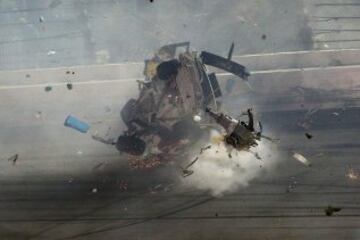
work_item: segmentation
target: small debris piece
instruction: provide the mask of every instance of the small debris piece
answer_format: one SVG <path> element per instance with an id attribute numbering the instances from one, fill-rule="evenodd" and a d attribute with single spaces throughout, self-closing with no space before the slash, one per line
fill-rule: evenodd
<path id="1" fill-rule="evenodd" d="M 66 74 L 70 74 L 70 73 L 69 69 L 67 72 L 66 70 Z"/>
<path id="2" fill-rule="evenodd" d="M 8 157 L 8 161 L 10 161 L 14 164 L 12 165 L 15 165 L 17 160 L 19 156 L 20 155 L 16 154 L 14 155 L 9 158 Z"/>
<path id="3" fill-rule="evenodd" d="M 328 216 L 332 216 L 333 214 L 333 213 L 341 211 L 342 209 L 338 207 L 333 207 L 329 205 L 328 207 L 324 209 L 324 211 L 327 217 Z"/>
<path id="4" fill-rule="evenodd" d="M 98 191 L 98 189 L 97 188 L 93 188 L 92 191 L 92 193 L 97 193 Z"/>
<path id="5" fill-rule="evenodd" d="M 105 166 L 105 163 L 103 162 L 101 163 L 100 163 L 94 166 L 92 170 L 92 171 L 97 172 L 103 171 Z"/>
<path id="6" fill-rule="evenodd" d="M 57 54 L 56 53 L 56 51 L 52 50 L 48 51 L 47 54 L 49 56 Z"/>
<path id="7" fill-rule="evenodd" d="M 72 75 L 76 74 L 74 73 L 76 72 L 72 71 Z"/>
<path id="8" fill-rule="evenodd" d="M 114 145 L 115 143 L 113 139 L 105 139 L 101 137 L 96 135 L 92 135 L 92 139 L 94 139 L 94 140 L 105 144 Z"/>
<path id="9" fill-rule="evenodd" d="M 197 161 L 198 161 L 199 158 L 197 157 L 195 157 L 193 161 L 188 164 L 184 169 L 188 169 L 190 167 Z"/>
<path id="10" fill-rule="evenodd" d="M 52 87 L 50 86 L 46 86 L 44 90 L 47 92 L 51 91 L 52 89 Z"/>
<path id="11" fill-rule="evenodd" d="M 305 165 L 309 167 L 311 167 L 311 163 L 302 155 L 298 153 L 294 153 L 293 156 L 294 158 Z"/>
<path id="12" fill-rule="evenodd" d="M 228 157 L 231 158 L 232 158 L 232 157 L 231 153 L 228 153 Z"/>
<path id="13" fill-rule="evenodd" d="M 45 21 L 45 18 L 42 16 L 39 17 L 39 22 L 42 23 Z"/>
<path id="14" fill-rule="evenodd" d="M 194 172 L 195 171 L 184 169 L 183 169 L 182 173 L 183 171 L 183 177 L 187 177 L 193 174 Z"/>
<path id="15" fill-rule="evenodd" d="M 305 133 L 305 135 L 308 139 L 312 139 L 313 137 L 314 136 L 308 133 Z"/>
<path id="16" fill-rule="evenodd" d="M 196 122 L 200 122 L 201 121 L 201 117 L 198 115 L 194 115 L 193 120 Z"/>
<path id="17" fill-rule="evenodd" d="M 125 191 L 129 190 L 128 189 L 128 184 L 125 180 L 121 180 L 119 184 L 119 186 L 120 190 Z"/>
<path id="18" fill-rule="evenodd" d="M 67 83 L 66 85 L 68 89 L 68 90 L 72 90 L 73 89 L 73 85 L 71 83 Z"/>
<path id="19" fill-rule="evenodd" d="M 339 113 L 337 112 L 333 112 L 332 115 L 337 116 L 339 116 Z"/>
<path id="20" fill-rule="evenodd" d="M 350 166 L 349 166 L 346 171 L 346 172 L 345 176 L 351 180 L 359 180 L 360 178 L 360 172 L 357 171 Z"/>
<path id="21" fill-rule="evenodd" d="M 165 187 L 164 186 L 164 191 L 167 192 L 171 191 L 173 188 L 174 184 L 172 183 L 170 184 Z"/>
<path id="22" fill-rule="evenodd" d="M 78 150 L 77 153 L 78 155 L 82 155 L 84 153 L 80 150 Z"/>
<path id="23" fill-rule="evenodd" d="M 264 34 L 261 36 L 262 40 L 266 40 L 267 36 Z"/>
<path id="24" fill-rule="evenodd" d="M 153 194 L 158 193 L 160 189 L 162 186 L 162 184 L 159 184 L 153 187 L 149 187 L 149 190 L 151 194 Z"/>
<path id="25" fill-rule="evenodd" d="M 30 74 L 26 74 L 25 76 L 26 78 L 30 78 L 32 76 Z"/>
<path id="26" fill-rule="evenodd" d="M 60 5 L 62 2 L 61 0 L 54 0 L 50 3 L 49 7 L 52 8 L 54 8 Z"/>
<path id="27" fill-rule="evenodd" d="M 200 149 L 200 154 L 201 154 L 206 150 L 210 149 L 212 146 L 210 145 L 207 146 Z"/>
<path id="28" fill-rule="evenodd" d="M 215 213 L 215 217 L 217 218 L 218 217 L 218 213 Z"/>
<path id="29" fill-rule="evenodd" d="M 259 160 L 261 160 L 262 159 L 258 153 L 256 153 L 258 152 L 254 153 L 255 157 Z"/>
<path id="30" fill-rule="evenodd" d="M 37 119 L 41 118 L 42 114 L 42 112 L 41 111 L 37 111 L 35 115 L 35 116 Z"/>
<path id="31" fill-rule="evenodd" d="M 70 115 L 65 119 L 64 125 L 68 127 L 70 127 L 74 129 L 79 131 L 80 132 L 85 133 L 89 130 L 90 126 L 86 123 L 82 121 L 81 121 L 74 117 Z"/>

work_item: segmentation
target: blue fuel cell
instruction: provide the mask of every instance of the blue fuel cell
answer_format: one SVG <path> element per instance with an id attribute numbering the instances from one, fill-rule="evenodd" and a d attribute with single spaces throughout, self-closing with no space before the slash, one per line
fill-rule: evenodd
<path id="1" fill-rule="evenodd" d="M 65 126 L 70 127 L 79 131 L 83 133 L 85 133 L 89 130 L 90 126 L 86 123 L 82 121 L 81 121 L 74 117 L 70 115 L 66 118 L 66 119 L 64 123 Z"/>

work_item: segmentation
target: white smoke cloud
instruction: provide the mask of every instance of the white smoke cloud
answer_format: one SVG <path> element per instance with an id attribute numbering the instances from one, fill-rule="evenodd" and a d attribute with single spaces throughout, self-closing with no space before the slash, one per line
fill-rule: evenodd
<path id="1" fill-rule="evenodd" d="M 251 149 L 253 153 L 233 150 L 231 153 L 231 159 L 228 155 L 228 149 L 222 141 L 218 146 L 213 144 L 211 148 L 205 151 L 199 156 L 199 160 L 189 168 L 195 172 L 190 176 L 183 179 L 183 183 L 188 186 L 201 190 L 210 190 L 213 195 L 218 196 L 228 192 L 233 192 L 239 189 L 239 188 L 248 186 L 251 181 L 264 175 L 272 171 L 276 165 L 280 160 L 276 144 L 266 140 L 262 140 L 257 147 Z M 256 157 L 254 153 L 257 153 L 261 158 L 261 160 Z"/>

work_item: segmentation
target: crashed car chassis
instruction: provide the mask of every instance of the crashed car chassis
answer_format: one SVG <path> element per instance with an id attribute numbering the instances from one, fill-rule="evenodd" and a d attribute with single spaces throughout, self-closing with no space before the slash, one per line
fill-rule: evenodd
<path id="1" fill-rule="evenodd" d="M 199 127 L 193 120 L 193 116 L 205 111 L 206 108 L 218 109 L 218 98 L 222 96 L 222 92 L 215 73 L 208 73 L 206 65 L 212 66 L 234 74 L 245 80 L 250 75 L 245 67 L 231 60 L 233 45 L 230 50 L 228 58 L 224 58 L 220 56 L 204 51 L 199 54 L 189 51 L 189 42 L 167 45 L 161 48 L 152 59 L 145 61 L 145 70 L 144 68 L 145 81 L 139 83 L 140 93 L 138 99 L 130 99 L 125 105 L 121 111 L 121 117 L 127 128 L 117 141 L 116 146 L 119 151 L 134 155 L 143 155 L 148 145 L 154 145 L 160 149 L 163 149 L 184 139 L 196 139 L 201 135 L 201 131 Z M 177 50 L 182 47 L 186 47 L 185 51 L 177 54 Z"/>

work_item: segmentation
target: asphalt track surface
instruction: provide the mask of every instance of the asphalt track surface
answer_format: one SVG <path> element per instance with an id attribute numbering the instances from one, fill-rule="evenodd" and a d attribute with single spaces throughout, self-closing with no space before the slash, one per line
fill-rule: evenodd
<path id="1" fill-rule="evenodd" d="M 253 96 L 244 103 L 243 93 L 227 100 L 228 108 L 233 115 L 251 104 L 260 116 L 266 132 L 281 139 L 279 147 L 284 157 L 274 170 L 255 179 L 246 187 L 217 198 L 209 192 L 183 186 L 179 181 L 179 170 L 172 166 L 145 171 L 129 170 L 127 159 L 113 148 L 90 139 L 92 132 L 116 138 L 123 128 L 118 114 L 125 101 L 137 94 L 136 77 L 108 79 L 81 75 L 83 82 L 76 82 L 78 71 L 74 77 L 65 76 L 65 71 L 52 75 L 22 74 L 20 78 L 1 73 L 0 102 L 0 239 L 180 239 L 262 239 L 360 239 L 360 197 L 359 180 L 351 180 L 346 176 L 349 166 L 359 172 L 360 139 L 359 134 L 360 111 L 358 107 L 358 66 L 352 70 L 336 69 L 328 75 L 322 75 L 322 86 L 351 90 L 351 104 L 340 95 L 327 92 L 326 98 L 312 98 L 320 92 L 310 93 L 308 105 L 292 95 L 280 94 L 277 99 L 271 92 L 291 82 L 293 72 L 282 76 L 282 83 L 271 87 L 266 94 Z M 179 41 L 191 41 L 194 48 L 226 55 L 231 42 L 235 41 L 235 55 L 242 54 L 319 49 L 359 48 L 358 3 L 345 4 L 341 1 L 290 1 L 286 0 L 256 1 L 193 1 L 177 2 L 176 8 L 167 1 L 158 1 L 156 5 L 144 5 L 142 1 L 63 1 L 51 7 L 51 1 L 3 1 L 1 7 L 0 68 L 4 70 L 101 64 L 140 61 L 152 55 L 154 50 L 162 45 Z M 309 65 L 299 66 L 297 61 L 283 61 L 294 68 L 319 67 L 306 76 L 307 86 L 317 86 L 322 66 L 346 65 L 359 65 L 359 62 L 333 61 L 338 54 L 334 53 L 329 62 L 319 64 L 318 58 Z M 91 127 L 89 134 L 81 134 L 63 126 L 64 119 L 70 113 L 89 123 Z M 314 106 L 320 108 L 312 117 L 308 131 L 297 125 Z M 266 68 L 254 69 L 260 63 L 255 61 L 250 69 L 270 71 L 287 68 L 278 66 L 281 58 L 273 62 L 265 60 L 260 64 L 263 68 L 266 63 L 276 63 Z M 292 151 L 303 153 L 312 163 L 312 167 L 307 167 L 291 158 Z M 343 208 L 332 216 L 326 216 L 324 210 L 328 205 Z M 20 154 L 15 164 L 7 159 L 15 154 Z M 303 69 L 294 69 L 298 77 L 303 78 Z M 66 88 L 67 81 L 75 84 L 71 91 Z M 331 81 L 338 79 L 337 84 L 329 85 L 324 79 Z M 304 135 L 307 131 L 315 137 L 307 139 Z M 43 88 L 52 85 L 52 90 L 46 93 Z M 337 103 L 325 105 L 319 100 Z M 44 16 L 44 22 L 39 22 L 39 16 Z M 128 183 L 126 191 L 123 186 L 123 181 Z M 264 84 L 269 75 L 264 73 Z M 274 74 L 271 79 L 281 76 Z"/>
<path id="2" fill-rule="evenodd" d="M 265 128 L 281 139 L 280 148 L 285 157 L 270 174 L 258 177 L 247 187 L 220 197 L 214 197 L 208 192 L 182 186 L 178 180 L 180 172 L 172 165 L 151 170 L 132 170 L 128 168 L 127 160 L 114 149 L 91 139 L 90 134 L 81 134 L 63 126 L 63 121 L 69 112 L 92 124 L 91 131 L 105 134 L 111 125 L 110 135 L 115 136 L 121 132 L 119 113 L 121 103 L 137 91 L 135 84 L 122 82 L 82 85 L 74 85 L 73 90 L 57 87 L 46 93 L 43 88 L 3 89 L 1 96 L 1 149 L 2 155 L 1 168 L 0 231 L 4 239 L 195 239 L 312 239 L 316 238 L 339 239 L 357 239 L 359 226 L 359 183 L 346 177 L 347 167 L 359 168 L 359 126 L 360 112 L 359 108 L 325 109 L 314 113 L 309 131 L 301 128 L 296 124 L 303 119 L 308 109 L 293 111 L 265 111 L 261 116 Z M 313 166 L 309 168 L 291 158 L 292 151 L 300 152 L 311 160 Z M 341 211 L 330 217 L 325 216 L 324 210 L 328 205 L 342 207 Z M 15 165 L 6 159 L 16 153 L 20 155 Z M 121 189 L 121 180 L 128 183 L 127 190 Z M 305 131 L 314 135 L 313 139 L 304 138 Z M 106 93 L 99 98 L 99 93 Z"/>

